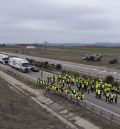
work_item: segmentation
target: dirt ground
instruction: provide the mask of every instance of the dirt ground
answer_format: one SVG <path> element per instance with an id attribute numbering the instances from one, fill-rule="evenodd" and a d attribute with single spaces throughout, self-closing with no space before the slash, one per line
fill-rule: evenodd
<path id="1" fill-rule="evenodd" d="M 68 129 L 68 127 L 62 123 L 57 119 L 50 114 L 44 110 L 31 100 L 30 99 L 25 97 L 26 96 L 21 96 L 13 91 L 8 87 L 9 85 L 9 84 L 0 78 L 0 129 Z"/>
<path id="2" fill-rule="evenodd" d="M 83 109 L 83 108 L 78 106 L 77 104 L 73 103 L 62 97 L 55 95 L 51 93 L 46 94 L 48 95 L 45 94 L 46 97 L 47 95 L 47 97 L 52 99 L 54 102 L 58 103 L 62 106 L 66 107 L 66 109 L 67 109 L 75 114 L 80 116 L 85 119 L 91 122 L 97 126 L 101 128 L 99 129 L 119 129 L 119 126 L 112 123 L 111 122 L 104 119 L 100 119 L 99 116 L 96 115 L 91 112 L 86 110 L 87 109 Z M 15 76 L 15 79 L 16 78 L 26 84 L 31 85 L 29 86 L 33 87 L 33 84 L 28 81 L 23 80 L 22 78 L 18 77 Z M 10 74 L 13 76 L 14 78 L 14 75 Z M 36 87 L 37 89 L 36 85 L 34 88 Z"/>
<path id="3" fill-rule="evenodd" d="M 101 128 L 99 129 L 119 129 L 119 125 L 113 124 L 113 123 L 102 118 L 101 120 L 100 117 L 93 113 L 81 107 L 75 103 L 72 102 L 64 98 L 65 97 L 58 96 L 54 94 L 48 93 L 47 96 L 53 100 L 57 102 L 62 106 L 63 106 L 67 107 L 65 108 L 77 115 L 91 122 L 97 126 Z"/>
<path id="4" fill-rule="evenodd" d="M 120 61 L 119 60 L 118 64 L 109 64 L 109 61 L 114 57 L 120 58 L 119 53 L 120 55 L 120 47 L 97 47 L 93 46 L 93 47 L 86 46 L 84 47 L 47 47 L 46 50 L 43 46 L 42 48 L 28 49 L 21 47 L 0 47 L 0 51 L 4 51 L 16 53 L 25 54 L 33 56 L 36 56 L 46 58 L 55 59 L 59 60 L 68 61 L 72 62 L 85 64 L 90 65 L 103 66 L 113 68 L 120 68 L 119 65 L 120 65 Z M 102 54 L 103 56 L 101 61 L 99 62 L 97 62 L 85 61 L 81 59 L 87 54 Z"/>

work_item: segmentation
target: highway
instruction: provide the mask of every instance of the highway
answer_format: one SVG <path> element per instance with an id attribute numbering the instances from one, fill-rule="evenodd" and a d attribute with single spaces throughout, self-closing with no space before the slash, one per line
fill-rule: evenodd
<path id="1" fill-rule="evenodd" d="M 120 96 L 118 99 L 118 103 L 116 104 L 109 104 L 109 103 L 105 101 L 105 97 L 101 97 L 103 98 L 101 100 L 96 98 L 95 95 L 95 93 L 89 93 L 91 94 L 85 93 L 85 100 L 86 100 L 101 107 L 106 109 L 110 111 L 120 115 Z M 40 73 L 31 72 L 27 74 L 27 76 L 34 79 L 35 81 L 37 77 L 40 76 Z M 49 74 L 52 74 L 50 73 L 49 73 L 45 71 L 43 73 L 43 79 L 47 81 L 47 78 Z"/>
<path id="2" fill-rule="evenodd" d="M 109 104 L 109 103 L 105 101 L 105 97 L 102 97 L 101 101 L 100 99 L 96 99 L 95 94 L 96 93 L 90 93 L 88 96 L 88 93 L 85 93 L 85 99 L 88 101 L 97 105 L 110 111 L 120 115 L 120 98 L 118 99 L 118 103 L 116 104 Z M 39 73 L 31 72 L 32 73 L 28 73 L 27 76 L 29 76 L 31 79 L 31 77 L 35 79 L 40 75 Z M 47 77 L 50 73 L 44 71 L 43 74 L 44 81 L 45 80 L 47 80 Z"/>
<path id="3" fill-rule="evenodd" d="M 1 53 L 9 54 L 8 55 L 12 56 L 16 56 L 24 58 L 27 58 L 42 62 L 47 61 L 50 63 L 59 64 L 61 64 L 64 69 L 71 70 L 76 72 L 89 74 L 93 76 L 106 77 L 108 75 L 112 75 L 116 80 L 120 81 L 120 69 L 113 69 L 105 67 L 102 67 L 89 65 L 74 63 L 63 61 L 56 60 L 44 58 L 31 56 L 27 55 L 18 54 L 14 53 L 2 52 Z"/>
<path id="4" fill-rule="evenodd" d="M 34 60 L 43 62 L 44 61 L 48 61 L 49 63 L 62 64 L 62 66 L 66 69 L 72 70 L 78 72 L 88 73 L 89 74 L 95 76 L 99 76 L 104 77 L 108 75 L 113 75 L 116 79 L 120 80 L 120 70 L 118 69 L 112 69 L 104 67 L 93 66 L 89 65 L 80 64 L 68 62 L 56 60 L 51 59 L 47 59 L 43 58 L 30 56 L 26 55 L 11 53 L 7 53 L 8 55 L 12 56 L 16 56 L 24 58 L 27 58 L 34 59 Z M 86 100 L 104 108 L 108 110 L 118 114 L 120 115 L 120 100 L 118 100 L 118 104 L 114 105 L 116 104 L 111 105 L 111 104 L 105 102 L 105 100 L 99 100 L 95 98 L 94 94 L 87 95 L 86 93 L 85 97 L 86 95 Z M 29 77 L 34 79 L 34 80 L 41 75 L 39 74 L 41 73 L 32 73 L 34 72 L 27 74 L 28 77 L 29 75 Z M 44 72 L 44 78 L 48 77 L 47 76 L 47 72 Z M 6 52 L 4 52 L 5 53 L 6 55 Z"/>
<path id="5" fill-rule="evenodd" d="M 120 115 L 120 96 L 118 99 L 118 103 L 116 104 L 110 104 L 107 102 L 106 102 L 104 97 L 102 97 L 101 101 L 100 99 L 96 99 L 95 94 L 94 93 L 90 93 L 89 96 L 86 92 L 85 94 L 85 100 L 86 100 L 92 103 L 101 107 L 117 114 Z M 25 76 L 29 78 L 31 80 L 37 81 L 37 78 L 40 77 L 41 73 L 40 74 L 41 70 L 40 72 L 36 72 L 22 73 L 20 72 L 18 73 L 24 77 Z M 50 73 L 51 75 L 51 73 L 44 71 L 43 72 L 43 79 L 47 81 L 47 78 Z M 10 67 L 5 65 L 0 64 L 0 66 L 1 68 L 9 70 L 13 68 Z M 17 71 L 16 69 L 15 71 Z"/>

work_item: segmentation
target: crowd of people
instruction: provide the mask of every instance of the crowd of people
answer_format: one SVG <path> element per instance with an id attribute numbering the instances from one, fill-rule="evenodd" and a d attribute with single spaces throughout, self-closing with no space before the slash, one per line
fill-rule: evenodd
<path id="1" fill-rule="evenodd" d="M 95 93 L 96 98 L 101 99 L 104 97 L 107 102 L 112 103 L 114 102 L 117 103 L 118 96 L 117 91 L 117 87 L 113 86 L 112 85 L 105 82 L 104 80 L 100 79 L 94 79 L 86 77 L 76 77 L 72 74 L 62 73 L 64 74 L 54 75 L 50 75 L 47 77 L 47 81 L 41 80 L 43 79 L 38 79 L 37 82 L 39 85 L 44 86 L 45 86 L 46 90 L 47 91 L 51 90 L 57 92 L 61 94 L 65 94 L 70 96 L 71 97 L 76 99 L 77 100 L 84 100 L 84 95 L 86 91 L 89 95 L 90 92 Z"/>

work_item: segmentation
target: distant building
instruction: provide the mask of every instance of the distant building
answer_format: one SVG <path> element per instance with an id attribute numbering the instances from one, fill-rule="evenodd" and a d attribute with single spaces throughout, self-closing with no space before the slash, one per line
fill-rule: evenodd
<path id="1" fill-rule="evenodd" d="M 32 47 L 32 49 L 36 48 L 36 47 L 32 45 L 30 46 L 26 46 L 27 49 L 31 49 Z"/>

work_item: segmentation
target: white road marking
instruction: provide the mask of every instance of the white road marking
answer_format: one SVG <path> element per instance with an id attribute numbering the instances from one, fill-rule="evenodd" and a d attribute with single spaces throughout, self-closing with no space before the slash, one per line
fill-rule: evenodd
<path id="1" fill-rule="evenodd" d="M 63 64 L 67 66 L 74 67 L 75 68 L 76 67 L 80 68 L 81 67 L 82 69 L 86 69 L 89 70 L 87 69 L 97 71 L 98 69 L 93 68 L 95 69 L 86 67 L 73 65 L 67 64 Z"/>
<path id="2" fill-rule="evenodd" d="M 116 72 L 107 72 L 110 74 L 117 74 L 118 75 Z"/>
<path id="3" fill-rule="evenodd" d="M 99 69 L 90 69 L 93 70 L 97 71 Z"/>
<path id="4" fill-rule="evenodd" d="M 120 76 L 119 72 L 118 74 L 117 72 L 116 75 Z"/>
<path id="5" fill-rule="evenodd" d="M 97 73 L 103 73 L 107 71 L 105 70 L 101 71 Z"/>

